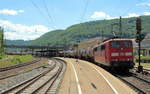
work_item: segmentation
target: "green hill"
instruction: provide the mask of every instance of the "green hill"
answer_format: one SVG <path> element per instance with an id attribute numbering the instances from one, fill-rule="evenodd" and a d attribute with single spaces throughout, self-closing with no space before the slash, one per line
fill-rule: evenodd
<path id="1" fill-rule="evenodd" d="M 30 41 L 18 40 L 5 40 L 5 44 L 10 45 L 27 45 L 29 42 Z"/>
<path id="2" fill-rule="evenodd" d="M 73 44 L 77 42 L 78 41 L 85 41 L 85 40 L 93 38 L 102 36 L 102 30 L 103 32 L 103 36 L 106 37 L 112 37 L 112 32 L 116 32 L 114 33 L 119 36 L 120 34 L 119 30 L 119 19 L 113 19 L 111 20 L 100 20 L 87 22 L 74 25 L 69 27 L 65 30 L 57 30 L 51 31 L 34 40 L 29 42 L 29 45 L 54 45 Z M 122 18 L 122 36 L 124 37 L 131 38 L 135 37 L 136 29 L 135 24 L 136 26 L 136 18 L 132 17 L 133 18 Z M 145 33 L 150 33 L 150 16 L 143 16 L 141 17 L 142 21 L 142 32 Z M 111 24 L 118 24 L 118 25 L 113 25 L 113 28 Z"/>
<path id="3" fill-rule="evenodd" d="M 35 40 L 33 40 L 29 42 L 29 45 L 51 45 L 56 44 L 61 42 L 62 40 L 59 39 L 64 36 L 62 35 L 64 32 L 64 30 L 55 30 L 47 33 L 46 33 L 40 37 Z"/>

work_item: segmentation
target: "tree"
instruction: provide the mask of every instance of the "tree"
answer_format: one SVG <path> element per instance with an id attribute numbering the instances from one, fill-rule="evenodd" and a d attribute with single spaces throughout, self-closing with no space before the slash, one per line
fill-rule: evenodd
<path id="1" fill-rule="evenodd" d="M 4 53 L 4 30 L 1 26 L 0 28 L 0 55 L 3 55 Z"/>

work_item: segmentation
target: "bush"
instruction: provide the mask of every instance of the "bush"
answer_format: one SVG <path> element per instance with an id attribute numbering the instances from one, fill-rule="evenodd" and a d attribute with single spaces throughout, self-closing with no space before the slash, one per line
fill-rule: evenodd
<path id="1" fill-rule="evenodd" d="M 145 63 L 149 63 L 150 61 L 150 56 L 141 56 L 141 62 Z M 139 57 L 137 55 L 135 58 L 136 62 L 140 61 L 139 60 Z"/>

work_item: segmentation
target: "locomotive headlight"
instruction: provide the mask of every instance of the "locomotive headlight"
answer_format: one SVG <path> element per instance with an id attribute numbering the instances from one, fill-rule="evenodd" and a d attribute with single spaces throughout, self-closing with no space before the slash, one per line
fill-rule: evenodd
<path id="1" fill-rule="evenodd" d="M 132 56 L 132 52 L 127 52 L 126 51 L 125 56 Z"/>
<path id="2" fill-rule="evenodd" d="M 119 53 L 111 53 L 111 56 L 119 56 Z"/>
<path id="3" fill-rule="evenodd" d="M 116 61 L 117 63 L 118 59 L 112 59 L 112 61 Z"/>
<path id="4" fill-rule="evenodd" d="M 118 59 L 115 59 L 115 61 L 118 61 Z"/>

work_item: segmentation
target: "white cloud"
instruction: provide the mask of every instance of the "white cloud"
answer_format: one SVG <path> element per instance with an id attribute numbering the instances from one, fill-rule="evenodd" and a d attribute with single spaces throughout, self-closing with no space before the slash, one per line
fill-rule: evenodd
<path id="1" fill-rule="evenodd" d="M 111 17 L 105 18 L 109 20 L 110 19 L 115 19 L 119 18 L 119 16 L 117 17 L 113 17 L 109 16 Z"/>
<path id="2" fill-rule="evenodd" d="M 9 21 L 4 20 L 0 20 L 0 26 L 4 27 L 5 33 L 5 37 L 6 39 L 15 40 L 20 39 L 27 40 L 31 40 L 35 39 L 39 37 L 43 34 L 51 30 L 48 29 L 48 28 L 42 25 L 37 25 L 29 26 L 21 24 L 15 24 Z"/>
<path id="3" fill-rule="evenodd" d="M 106 13 L 101 11 L 97 11 L 93 13 L 91 17 L 91 18 L 95 19 L 96 18 L 102 18 L 106 19 L 111 17 Z"/>
<path id="4" fill-rule="evenodd" d="M 150 12 L 144 12 L 144 15 L 150 15 Z"/>
<path id="5" fill-rule="evenodd" d="M 124 18 L 137 17 L 141 16 L 140 15 L 135 13 L 129 13 L 128 15 L 123 17 Z"/>
<path id="6" fill-rule="evenodd" d="M 150 3 L 146 2 L 144 2 L 136 4 L 136 6 L 150 6 Z"/>
<path id="7" fill-rule="evenodd" d="M 120 17 L 118 16 L 119 17 L 115 16 L 111 16 L 108 14 L 104 12 L 98 11 L 100 12 L 97 11 L 93 13 L 91 17 L 90 15 L 90 18 L 97 19 L 97 18 L 102 19 L 116 19 Z M 139 17 L 140 15 L 136 13 L 130 13 L 126 16 L 121 17 L 124 18 L 136 17 Z M 150 13 L 150 12 L 144 12 L 144 15 L 149 15 Z"/>
<path id="8" fill-rule="evenodd" d="M 111 16 L 108 14 L 104 12 L 100 11 L 97 11 L 93 13 L 91 17 L 91 18 L 95 19 L 99 18 L 100 19 L 115 19 L 119 17 L 115 17 Z"/>
<path id="9" fill-rule="evenodd" d="M 92 16 L 91 17 L 91 18 L 96 19 L 96 18 L 103 19 L 114 19 L 119 18 L 119 16 L 117 17 L 113 16 L 115 17 L 109 15 L 109 14 L 104 13 L 106 12 L 103 12 L 99 11 L 101 12 L 95 11 L 97 12 L 94 12 Z M 128 15 L 123 17 L 123 18 L 136 17 L 141 16 L 139 14 L 133 13 L 129 13 Z"/>
<path id="10" fill-rule="evenodd" d="M 25 11 L 23 10 L 19 10 L 7 9 L 2 9 L 1 11 L 0 9 L 0 14 L 11 15 L 16 15 L 20 13 L 23 13 Z"/>

